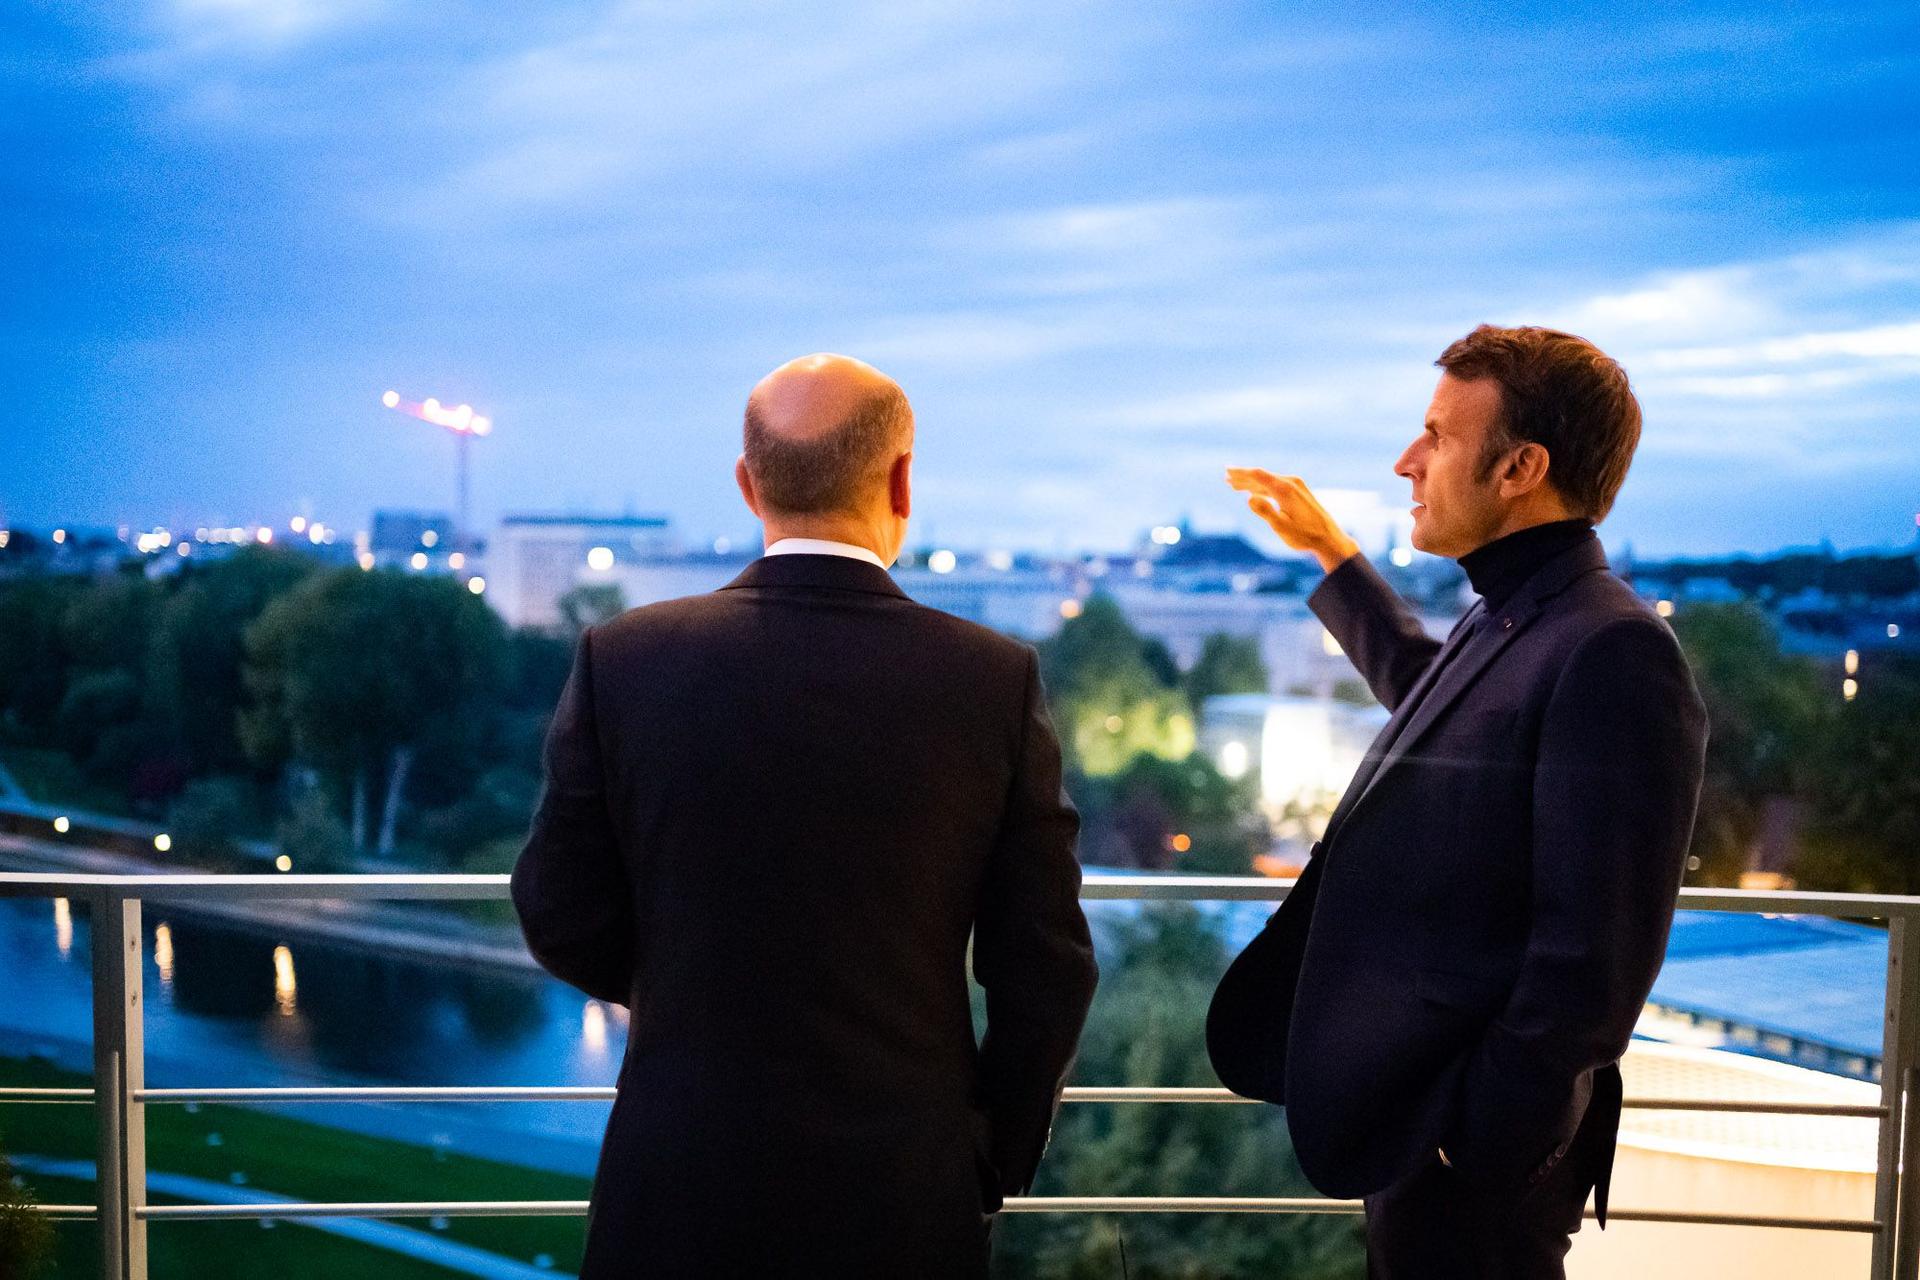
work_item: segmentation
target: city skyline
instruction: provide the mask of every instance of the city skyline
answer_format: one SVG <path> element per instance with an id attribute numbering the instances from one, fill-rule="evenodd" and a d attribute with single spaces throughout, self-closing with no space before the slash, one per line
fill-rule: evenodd
<path id="1" fill-rule="evenodd" d="M 472 405 L 498 428 L 473 448 L 475 524 L 520 511 L 661 512 L 695 539 L 749 535 L 730 472 L 746 388 L 781 359 L 821 348 L 867 357 L 900 379 L 918 408 L 917 535 L 961 547 L 1114 548 L 1177 518 L 1278 549 L 1219 478 L 1226 464 L 1260 464 L 1404 506 L 1391 465 L 1425 410 L 1439 348 L 1477 321 L 1553 323 L 1586 334 L 1625 362 L 1648 410 L 1643 451 L 1604 536 L 1646 555 L 1911 546 L 1920 477 L 1910 409 L 1920 378 L 1920 220 L 1915 219 L 1915 37 L 1899 5 L 1578 15 L 1521 8 L 1490 24 L 1452 10 L 1402 5 L 1361 22 L 1334 9 L 1172 8 L 763 7 L 751 24 L 718 11 L 588 3 L 479 20 L 466 6 L 176 0 L 126 9 L 86 5 L 14 16 L 0 74 L 13 154 L 0 221 L 17 245 L 0 357 L 0 523 L 195 527 L 311 515 L 357 529 L 378 509 L 453 509 L 453 442 L 382 407 L 382 392 Z"/>

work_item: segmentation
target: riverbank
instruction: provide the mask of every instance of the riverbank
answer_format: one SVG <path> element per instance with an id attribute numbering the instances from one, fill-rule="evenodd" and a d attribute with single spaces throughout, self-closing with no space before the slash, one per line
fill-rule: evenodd
<path id="1" fill-rule="evenodd" d="M 147 1108 L 147 1164 L 157 1174 L 155 1204 L 189 1198 L 159 1194 L 166 1185 L 244 1188 L 250 1202 L 281 1196 L 316 1201 L 495 1200 L 584 1200 L 589 1180 L 458 1154 L 428 1145 L 378 1139 L 289 1118 L 264 1108 L 155 1104 Z M 331 1280 L 344 1275 L 376 1275 L 411 1280 L 482 1274 L 473 1252 L 561 1276 L 578 1269 L 585 1223 L 577 1218 L 446 1218 L 405 1224 L 401 1231 L 343 1233 L 284 1219 L 267 1228 L 254 1221 L 159 1223 L 149 1229 L 155 1280 L 190 1276 L 197 1280 L 246 1280 L 269 1273 L 279 1280 Z M 93 1203 L 93 1186 L 72 1176 L 94 1158 L 94 1117 L 92 1104 L 0 1103 L 0 1147 L 22 1160 L 27 1183 L 41 1202 Z M 59 1275 L 82 1276 L 97 1272 L 97 1227 L 89 1221 L 59 1221 Z M 89 1078 L 40 1059 L 0 1058 L 0 1086 L 87 1087 Z M 417 1242 L 416 1237 L 462 1246 L 438 1251 Z M 425 1260 L 436 1253 L 468 1265 L 441 1266 Z M 63 1176 L 34 1174 L 34 1165 Z"/>
<path id="2" fill-rule="evenodd" d="M 165 904 L 170 914 L 205 920 L 277 939 L 308 939 L 344 943 L 386 954 L 519 973 L 540 972 L 511 924 L 492 925 L 460 916 L 441 907 L 385 902 L 303 900 L 214 901 L 203 898 L 171 899 L 161 895 L 152 900 Z M 178 874 L 185 868 L 98 849 L 0 833 L 0 869 L 55 873 L 126 875 Z"/>

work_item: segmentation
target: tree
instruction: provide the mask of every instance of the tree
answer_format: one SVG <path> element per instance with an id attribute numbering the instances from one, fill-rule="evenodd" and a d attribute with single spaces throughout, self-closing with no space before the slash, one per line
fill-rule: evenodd
<path id="1" fill-rule="evenodd" d="M 377 850 L 391 856 L 410 772 L 423 742 L 433 741 L 445 758 L 476 763 L 490 695 L 500 687 L 508 663 L 504 626 L 485 604 L 450 578 L 345 569 L 314 576 L 272 602 L 247 632 L 245 676 L 252 705 L 243 716 L 241 738 L 251 758 L 262 766 L 296 759 L 314 765 L 351 797 L 351 830 L 355 848 L 365 848 L 375 770 L 385 770 Z"/>
<path id="2" fill-rule="evenodd" d="M 1112 775 L 1136 755 L 1151 754 L 1179 760 L 1192 752 L 1195 740 L 1192 717 L 1184 693 L 1160 680 L 1148 658 L 1148 643 L 1130 626 L 1119 606 L 1107 596 L 1097 595 L 1086 601 L 1081 613 L 1040 646 L 1042 671 L 1069 766 L 1094 776 Z"/>
<path id="3" fill-rule="evenodd" d="M 561 616 L 563 627 L 569 637 L 576 638 L 588 628 L 609 621 L 625 610 L 624 598 L 620 586 L 610 583 L 600 584 L 582 584 L 574 587 L 560 597 L 556 606 Z"/>
<path id="4" fill-rule="evenodd" d="M 1842 703 L 1834 690 L 1823 691 L 1837 707 L 1827 725 L 1822 747 L 1811 756 L 1807 791 L 1814 822 L 1797 874 L 1808 887 L 1900 894 L 1920 893 L 1920 661 L 1889 657 L 1860 672 L 1860 691 L 1852 701 Z"/>
<path id="5" fill-rule="evenodd" d="M 1768 798 L 1805 794 L 1804 775 L 1837 701 L 1811 661 L 1783 654 L 1771 621 L 1751 604 L 1693 606 L 1678 613 L 1673 622 L 1708 710 L 1710 728 L 1705 778 L 1692 849 L 1703 865 L 1699 881 L 1734 884 L 1745 865 Z"/>
<path id="6" fill-rule="evenodd" d="M 1141 1280 L 1227 1280 L 1244 1276 L 1284 1276 L 1300 1280 L 1358 1280 L 1365 1268 L 1355 1220 L 1349 1217 L 1167 1214 L 1108 1218 L 1079 1215 L 1015 1215 L 995 1226 L 995 1274 L 1063 1280 L 1119 1274 L 1119 1234 L 1124 1231 L 1130 1273 Z M 1163 1104 L 1075 1104 L 1062 1108 L 1034 1189 L 1036 1195 L 1159 1196 L 1306 1196 L 1314 1194 L 1297 1165 L 1280 1111 L 1269 1107 Z M 1188 903 L 1144 905 L 1136 915 L 1104 915 L 1101 991 L 1083 1036 L 1073 1082 L 1087 1085 L 1219 1086 L 1205 1056 L 1203 1014 L 1228 957 L 1210 918 Z"/>
<path id="7" fill-rule="evenodd" d="M 231 773 L 249 763 L 239 738 L 239 716 L 244 704 L 245 631 L 272 600 L 292 589 L 316 569 L 310 558 L 278 548 L 251 545 L 226 558 L 182 569 L 179 587 L 160 607 L 146 666 L 148 715 L 171 724 L 191 774 Z"/>
<path id="8" fill-rule="evenodd" d="M 1251 782 L 1226 779 L 1203 754 L 1196 752 L 1177 762 L 1150 755 L 1137 755 L 1110 778 L 1074 778 L 1074 798 L 1082 811 L 1087 829 L 1082 841 L 1083 857 L 1102 863 L 1215 874 L 1250 874 L 1254 856 L 1268 847 L 1269 834 L 1253 798 Z"/>
<path id="9" fill-rule="evenodd" d="M 28 579 L 0 586 L 0 718 L 19 737 L 41 743 L 50 734 L 69 681 L 70 661 L 61 623 L 78 588 L 65 580 Z"/>
<path id="10" fill-rule="evenodd" d="M 0 1152 L 0 1280 L 31 1280 L 45 1272 L 52 1258 L 55 1240 L 51 1220 L 39 1210 L 31 1194 L 17 1181 L 13 1164 Z"/>
<path id="11" fill-rule="evenodd" d="M 1194 667 L 1186 674 L 1186 687 L 1190 704 L 1198 710 L 1208 697 L 1224 694 L 1266 693 L 1269 686 L 1269 675 L 1256 638 L 1215 633 L 1208 636 Z"/>

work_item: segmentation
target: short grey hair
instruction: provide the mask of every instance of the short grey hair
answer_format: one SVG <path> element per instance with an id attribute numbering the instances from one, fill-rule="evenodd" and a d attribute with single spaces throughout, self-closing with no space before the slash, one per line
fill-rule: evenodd
<path id="1" fill-rule="evenodd" d="M 908 440 L 913 418 L 907 397 L 899 387 L 890 384 L 867 396 L 842 422 L 798 440 L 767 427 L 751 398 L 745 413 L 744 448 L 746 466 L 759 500 L 769 509 L 788 516 L 857 511 L 870 491 L 882 484 L 900 446 Z"/>

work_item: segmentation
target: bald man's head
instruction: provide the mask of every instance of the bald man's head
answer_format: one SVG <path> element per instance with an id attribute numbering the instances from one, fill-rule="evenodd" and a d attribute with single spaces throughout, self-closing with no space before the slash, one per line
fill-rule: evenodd
<path id="1" fill-rule="evenodd" d="M 885 494 L 889 470 L 898 457 L 912 448 L 913 417 L 907 398 L 896 383 L 865 363 L 845 356 L 818 354 L 791 361 L 766 376 L 752 391 L 745 410 L 744 460 L 759 501 L 770 511 L 792 516 L 858 512 Z"/>

